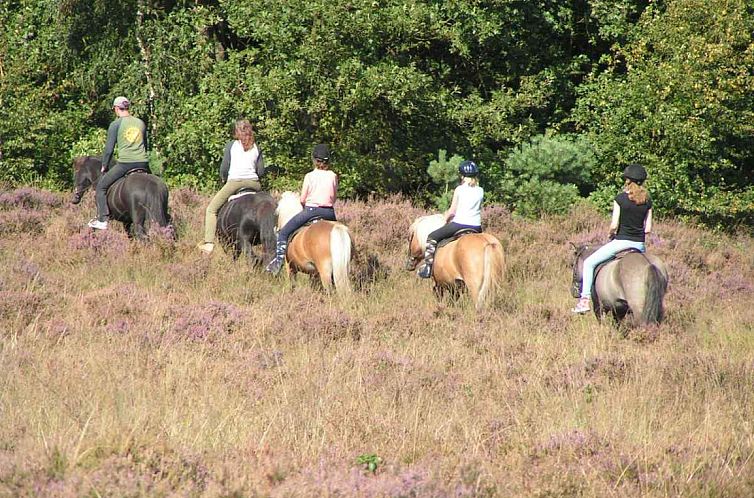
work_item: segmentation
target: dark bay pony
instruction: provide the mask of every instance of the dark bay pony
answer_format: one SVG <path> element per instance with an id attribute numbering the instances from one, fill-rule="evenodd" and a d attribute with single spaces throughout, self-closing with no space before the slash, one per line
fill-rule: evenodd
<path id="1" fill-rule="evenodd" d="M 151 221 L 157 223 L 160 227 L 172 229 L 168 212 L 168 188 L 162 179 L 151 174 L 143 173 L 132 173 L 116 181 L 107 191 L 107 200 L 111 219 L 122 222 L 127 232 L 137 238 L 145 238 L 147 233 L 147 224 Z M 81 156 L 74 159 L 73 163 L 74 171 L 74 195 L 71 202 L 77 205 L 88 188 L 96 184 L 100 177 L 102 164 L 100 158 L 89 156 Z"/>
<path id="2" fill-rule="evenodd" d="M 592 304 L 595 315 L 600 320 L 609 312 L 619 324 L 630 313 L 633 317 L 633 323 L 637 325 L 660 324 L 664 314 L 663 302 L 668 282 L 668 273 L 665 264 L 656 256 L 644 253 L 631 252 L 622 255 L 598 268 L 594 281 L 592 292 Z M 579 298 L 580 292 L 583 263 L 586 258 L 597 250 L 599 246 L 584 245 L 579 247 L 574 246 L 576 257 L 573 269 L 572 295 Z"/>
<path id="3" fill-rule="evenodd" d="M 436 294 L 441 297 L 447 289 L 455 294 L 463 284 L 466 287 L 477 310 L 483 309 L 498 289 L 505 272 L 505 260 L 501 242 L 489 233 L 473 233 L 465 235 L 437 249 L 435 256 L 432 276 Z M 445 224 L 445 219 L 442 214 L 419 217 L 410 227 L 409 254 L 405 269 L 413 271 L 423 258 L 428 235 Z"/>
<path id="4" fill-rule="evenodd" d="M 351 290 L 349 275 L 352 256 L 354 252 L 352 242 L 348 228 L 341 223 L 324 220 L 320 220 L 295 232 L 291 239 L 287 248 L 286 258 L 289 271 L 293 274 L 300 272 L 319 276 L 322 285 L 325 290 L 330 290 L 333 285 L 339 294 L 348 294 Z M 288 220 L 303 210 L 298 194 L 293 192 L 284 192 L 278 204 L 277 212 L 278 216 L 277 227 L 282 228 Z"/>
<path id="5" fill-rule="evenodd" d="M 256 193 L 244 193 L 234 198 L 233 196 L 219 209 L 217 217 L 217 232 L 218 240 L 228 249 L 236 260 L 242 254 L 250 259 L 253 264 L 259 264 L 272 258 L 275 252 L 276 238 L 274 230 L 275 226 L 277 202 L 268 192 L 258 192 Z M 263 255 L 259 256 L 254 253 L 253 246 L 261 243 L 263 247 Z"/>

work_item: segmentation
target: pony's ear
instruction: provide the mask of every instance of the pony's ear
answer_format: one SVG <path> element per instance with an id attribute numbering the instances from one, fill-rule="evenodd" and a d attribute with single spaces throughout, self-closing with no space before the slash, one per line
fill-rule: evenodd
<path id="1" fill-rule="evenodd" d="M 80 156 L 73 159 L 73 165 L 74 171 L 78 172 L 85 158 Z"/>

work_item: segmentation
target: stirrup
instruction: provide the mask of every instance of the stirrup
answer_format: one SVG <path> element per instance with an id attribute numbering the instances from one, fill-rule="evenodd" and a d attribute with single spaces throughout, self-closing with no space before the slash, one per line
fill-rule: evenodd
<path id="1" fill-rule="evenodd" d="M 425 263 L 418 269 L 417 274 L 420 278 L 422 278 L 426 279 L 431 277 L 432 271 L 432 266 Z"/>
<path id="2" fill-rule="evenodd" d="M 274 275 L 278 275 L 282 267 L 284 262 L 284 258 L 276 257 L 269 262 L 265 269 L 265 271 Z"/>

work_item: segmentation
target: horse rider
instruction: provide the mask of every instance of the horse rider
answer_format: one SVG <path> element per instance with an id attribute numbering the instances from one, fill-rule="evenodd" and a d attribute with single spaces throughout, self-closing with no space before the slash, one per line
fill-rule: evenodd
<path id="1" fill-rule="evenodd" d="M 620 252 L 632 248 L 644 253 L 646 249 L 645 242 L 646 236 L 652 231 L 652 201 L 643 184 L 647 177 L 647 173 L 644 167 L 638 164 L 630 164 L 625 169 L 623 175 L 625 180 L 624 189 L 614 198 L 612 216 L 609 232 L 611 240 L 585 259 L 582 272 L 583 283 L 581 293 L 576 305 L 571 311 L 580 314 L 589 312 L 591 308 L 591 295 L 595 268 L 601 263 L 610 259 Z"/>
<path id="2" fill-rule="evenodd" d="M 477 165 L 473 161 L 467 160 L 461 163 L 458 170 L 461 177 L 461 184 L 455 189 L 450 207 L 444 214 L 446 222 L 444 226 L 430 233 L 427 242 L 424 255 L 424 262 L 417 273 L 420 278 L 429 278 L 432 274 L 435 253 L 438 245 L 441 241 L 452 237 L 462 230 L 466 230 L 477 233 L 481 233 L 481 209 L 484 193 L 483 189 L 478 185 L 478 177 L 479 171 Z"/>
<path id="3" fill-rule="evenodd" d="M 204 242 L 198 245 L 199 250 L 207 254 L 211 254 L 214 248 L 214 242 L 217 223 L 217 213 L 228 198 L 242 188 L 257 191 L 261 190 L 260 180 L 265 171 L 263 155 L 256 142 L 253 127 L 247 119 L 236 120 L 234 127 L 234 139 L 226 144 L 220 169 L 220 177 L 224 185 L 212 199 L 206 209 L 205 219 Z"/>
<path id="4" fill-rule="evenodd" d="M 95 195 L 97 210 L 97 217 L 88 222 L 88 226 L 94 229 L 103 230 L 107 229 L 110 212 L 107 203 L 107 189 L 130 171 L 136 169 L 142 169 L 149 170 L 145 123 L 140 119 L 130 114 L 130 102 L 126 97 L 120 96 L 114 99 L 112 107 L 117 117 L 109 126 L 102 161 L 102 174 L 96 186 Z M 118 156 L 117 163 L 111 168 L 109 167 L 117 144 Z"/>
<path id="5" fill-rule="evenodd" d="M 278 232 L 275 257 L 270 261 L 265 270 L 275 275 L 279 273 L 285 260 L 288 241 L 291 234 L 314 218 L 319 218 L 331 221 L 337 221 L 333 207 L 337 197 L 338 177 L 330 168 L 330 152 L 327 144 L 318 144 L 314 146 L 312 154 L 313 170 L 305 175 L 300 196 L 300 201 L 304 207 L 302 211 L 289 220 Z"/>

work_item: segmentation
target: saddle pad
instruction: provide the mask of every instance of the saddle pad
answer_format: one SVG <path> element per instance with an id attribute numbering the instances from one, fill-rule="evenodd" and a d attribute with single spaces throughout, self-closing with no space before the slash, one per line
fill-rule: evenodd
<path id="1" fill-rule="evenodd" d="M 137 169 L 132 169 L 126 172 L 124 176 L 128 176 L 132 174 L 149 174 L 148 170 L 144 168 L 135 168 Z"/>
<path id="2" fill-rule="evenodd" d="M 613 261 L 621 259 L 627 255 L 633 253 L 642 253 L 637 249 L 633 248 L 629 248 L 615 254 L 615 255 L 599 264 L 595 268 L 595 277 L 600 271 L 604 266 Z"/>
<path id="3" fill-rule="evenodd" d="M 456 240 L 465 235 L 475 233 L 480 233 L 476 231 L 471 229 L 461 229 L 452 236 L 439 242 L 437 248 L 438 249 Z"/>
<path id="4" fill-rule="evenodd" d="M 299 232 L 305 228 L 309 226 L 322 220 L 324 219 L 321 217 L 316 217 L 306 222 L 305 224 L 298 228 L 293 232 L 291 234 L 288 238 L 287 244 L 288 243 L 289 244 L 298 233 Z"/>
<path id="5" fill-rule="evenodd" d="M 257 192 L 251 191 L 244 191 L 246 192 L 242 192 L 231 195 L 228 199 L 227 202 L 229 202 L 236 199 L 244 196 L 247 195 L 255 194 Z"/>

